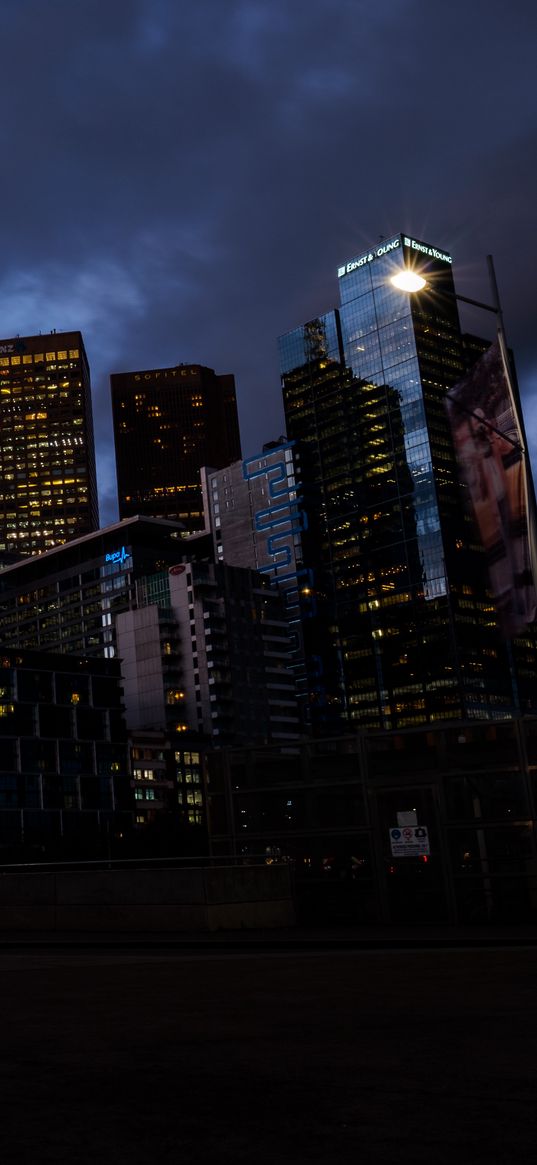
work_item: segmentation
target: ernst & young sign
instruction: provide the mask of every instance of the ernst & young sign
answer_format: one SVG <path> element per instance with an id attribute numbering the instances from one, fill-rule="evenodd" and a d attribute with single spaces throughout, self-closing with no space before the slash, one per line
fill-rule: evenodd
<path id="1" fill-rule="evenodd" d="M 338 277 L 342 278 L 359 268 L 366 266 L 375 260 L 401 248 L 401 235 L 393 239 L 382 243 L 377 247 L 350 261 L 338 268 Z M 447 263 L 452 264 L 452 257 L 447 253 L 407 236 L 403 236 L 403 242 L 404 246 L 428 256 Z"/>

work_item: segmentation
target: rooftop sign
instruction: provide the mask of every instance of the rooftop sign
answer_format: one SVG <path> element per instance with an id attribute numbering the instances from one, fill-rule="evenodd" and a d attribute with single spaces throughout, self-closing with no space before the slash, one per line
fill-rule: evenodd
<path id="1" fill-rule="evenodd" d="M 444 252 L 406 236 L 403 239 L 405 246 L 422 253 L 433 258 L 452 264 L 452 258 L 448 253 Z"/>
<path id="2" fill-rule="evenodd" d="M 112 552 L 106 553 L 105 558 L 105 563 L 118 563 L 123 564 L 127 559 L 131 557 L 131 553 L 123 545 L 122 548 Z"/>
<path id="3" fill-rule="evenodd" d="M 401 235 L 381 243 L 376 247 L 366 252 L 338 268 L 338 278 L 342 278 L 357 269 L 368 265 L 376 259 L 380 258 L 401 247 Z M 407 236 L 403 236 L 403 244 L 407 247 L 431 257 L 452 264 L 452 258 L 449 254 Z"/>
<path id="4" fill-rule="evenodd" d="M 350 273 L 356 269 L 367 265 L 374 260 L 387 254 L 399 248 L 401 244 L 400 236 L 386 242 L 383 242 L 373 250 L 370 250 L 357 258 L 350 261 L 337 269 L 339 278 Z"/>

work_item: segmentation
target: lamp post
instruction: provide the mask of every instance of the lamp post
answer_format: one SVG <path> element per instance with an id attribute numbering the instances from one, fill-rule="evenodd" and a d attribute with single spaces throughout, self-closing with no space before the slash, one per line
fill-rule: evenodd
<path id="1" fill-rule="evenodd" d="M 524 429 L 520 401 L 515 386 L 511 381 L 509 356 L 501 307 L 492 255 L 487 255 L 487 262 L 489 278 L 494 306 L 459 294 L 455 292 L 449 293 L 451 298 L 492 313 L 496 316 L 498 338 L 509 381 L 510 388 L 516 403 L 517 420 L 525 444 L 526 440 Z M 406 267 L 390 278 L 389 282 L 398 290 L 411 294 L 415 294 L 426 289 L 430 286 L 425 278 L 416 269 Z M 511 444 L 524 455 L 526 451 L 524 445 L 511 439 L 508 435 L 500 431 L 489 421 L 483 422 L 483 418 L 478 418 L 493 431 Z M 472 410 L 464 409 L 471 417 L 476 415 Z M 447 399 L 452 399 L 451 394 L 446 392 Z M 445 290 L 442 294 L 446 295 Z"/>
<path id="2" fill-rule="evenodd" d="M 487 263 L 490 285 L 493 301 L 493 306 L 455 292 L 449 293 L 457 300 L 495 314 L 497 319 L 497 330 L 507 354 L 507 349 L 502 309 L 500 301 L 493 259 L 492 255 L 487 255 Z M 427 279 L 414 268 L 406 267 L 390 278 L 390 283 L 399 290 L 414 294 L 428 287 Z"/>

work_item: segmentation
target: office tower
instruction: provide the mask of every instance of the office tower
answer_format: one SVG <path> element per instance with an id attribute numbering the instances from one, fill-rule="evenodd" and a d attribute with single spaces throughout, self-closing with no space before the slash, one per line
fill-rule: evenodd
<path id="1" fill-rule="evenodd" d="M 263 576 L 246 569 L 185 560 L 184 550 L 194 547 L 197 539 L 183 540 L 181 525 L 159 519 L 134 517 L 11 566 L 0 572 L 0 647 L 122 659 L 128 727 L 133 730 L 168 731 L 175 740 L 192 733 L 246 739 L 296 735 L 297 714 L 294 677 L 289 668 L 289 636 L 283 600 Z"/>
<path id="2" fill-rule="evenodd" d="M 146 586 L 144 594 L 140 588 L 138 608 L 118 615 L 116 622 L 117 648 L 123 663 L 124 687 L 129 726 L 138 731 L 150 727 L 165 729 L 179 744 L 192 733 L 218 744 L 295 739 L 299 730 L 294 678 L 288 669 L 289 637 L 282 598 L 259 573 L 243 568 L 203 562 L 179 563 L 161 577 L 158 588 Z"/>
<path id="3" fill-rule="evenodd" d="M 368 728 L 397 728 L 444 719 L 493 718 L 531 710 L 537 672 L 533 640 L 506 643 L 500 636 L 488 582 L 484 552 L 474 522 L 466 508 L 445 407 L 447 392 L 458 382 L 479 342 L 462 342 L 449 254 L 401 234 L 352 259 L 339 269 L 341 307 L 294 330 L 280 339 L 282 381 L 288 434 L 301 450 L 304 500 L 310 525 L 303 542 L 306 564 L 313 568 L 319 617 L 317 642 L 309 644 L 312 701 L 320 728 L 342 718 Z M 408 267 L 425 277 L 425 288 L 414 295 L 395 288 L 390 278 Z"/>
<path id="4" fill-rule="evenodd" d="M 283 596 L 290 637 L 289 667 L 293 672 L 302 707 L 306 687 L 299 590 L 307 585 L 306 574 L 301 566 L 303 556 L 301 548 L 302 531 L 305 518 L 296 477 L 296 448 L 282 436 L 276 441 L 266 443 L 261 452 L 217 470 L 202 467 L 201 474 L 206 529 L 211 533 L 214 559 L 218 562 L 255 569 L 267 577 Z"/>
<path id="5" fill-rule="evenodd" d="M 203 528 L 203 510 L 199 467 L 206 465 L 221 467 L 241 456 L 240 441 L 234 379 L 232 375 L 216 375 L 213 370 L 197 365 L 179 365 L 175 367 L 111 375 L 111 387 L 120 517 L 126 518 L 137 514 L 164 518 L 182 522 L 189 533 Z"/>
<path id="6" fill-rule="evenodd" d="M 45 335 L 21 337 L 0 341 L 0 424 L 2 435 L 0 451 L 0 551 L 23 556 L 36 554 L 98 528 L 98 508 L 89 367 L 80 332 L 53 333 Z"/>
<path id="7" fill-rule="evenodd" d="M 278 441 L 266 443 L 261 451 L 244 460 L 238 460 L 220 469 L 202 467 L 201 474 L 206 529 L 211 531 L 215 560 L 259 570 L 274 579 L 296 578 L 296 548 L 300 542 L 301 517 L 296 488 L 293 443 L 282 436 Z"/>
<path id="8" fill-rule="evenodd" d="M 0 571 L 0 645 L 89 656 L 115 657 L 116 652 L 115 623 L 117 615 L 137 605 L 139 592 L 152 585 L 147 579 L 157 579 L 181 558 L 182 528 L 180 524 L 149 518 L 131 518 L 62 545 L 35 557 L 27 558 Z"/>

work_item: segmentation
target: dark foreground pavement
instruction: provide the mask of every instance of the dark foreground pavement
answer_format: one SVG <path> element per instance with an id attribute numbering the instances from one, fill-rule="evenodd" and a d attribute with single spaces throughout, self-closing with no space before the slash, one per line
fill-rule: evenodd
<path id="1" fill-rule="evenodd" d="M 399 951 L 213 949 L 172 951 L 58 947 L 0 950 L 2 1163 L 168 1165 L 218 1163 L 225 1165 L 294 1165 L 299 1162 L 440 1165 L 511 1165 L 536 1159 L 537 952 L 535 948 Z"/>

